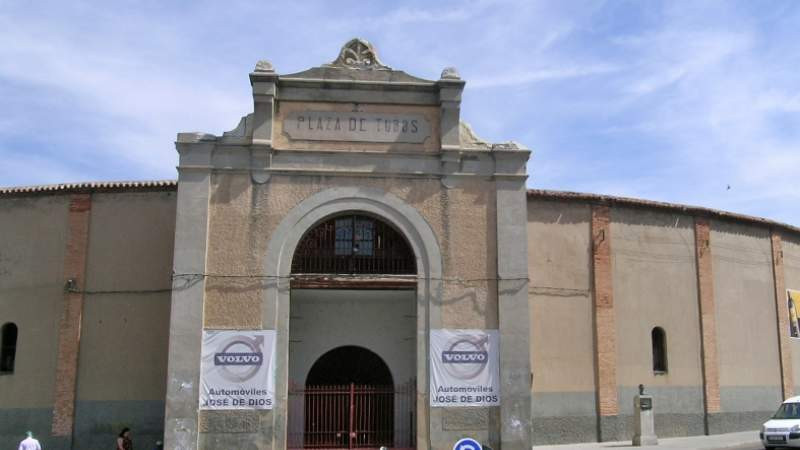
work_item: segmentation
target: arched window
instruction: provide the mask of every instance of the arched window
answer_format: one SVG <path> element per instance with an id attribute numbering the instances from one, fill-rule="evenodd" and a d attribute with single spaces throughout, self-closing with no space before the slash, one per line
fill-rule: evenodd
<path id="1" fill-rule="evenodd" d="M 352 213 L 348 213 L 328 219 L 314 227 L 305 234 L 298 245 L 292 260 L 292 274 L 351 274 L 398 275 L 416 273 L 416 260 L 413 252 L 402 234 L 386 223 L 371 216 Z"/>
<path id="2" fill-rule="evenodd" d="M 13 373 L 14 369 L 15 356 L 16 352 L 17 336 L 18 332 L 17 327 L 14 323 L 5 323 L 0 330 L 0 373 Z"/>
<path id="3" fill-rule="evenodd" d="M 667 358 L 667 344 L 665 331 L 660 327 L 654 327 L 651 333 L 652 343 L 653 371 L 655 374 L 666 373 L 668 369 Z"/>

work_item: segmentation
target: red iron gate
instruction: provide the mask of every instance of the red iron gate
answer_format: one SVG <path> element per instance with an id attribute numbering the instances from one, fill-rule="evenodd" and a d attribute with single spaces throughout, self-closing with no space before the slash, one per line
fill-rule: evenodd
<path id="1" fill-rule="evenodd" d="M 415 383 L 410 382 L 396 389 L 392 386 L 351 385 L 321 385 L 289 390 L 288 449 L 359 449 L 385 447 L 397 449 L 410 449 L 415 447 Z"/>

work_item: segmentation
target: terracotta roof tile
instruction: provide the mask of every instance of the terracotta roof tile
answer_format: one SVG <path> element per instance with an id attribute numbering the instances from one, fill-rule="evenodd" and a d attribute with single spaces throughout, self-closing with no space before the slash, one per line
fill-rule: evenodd
<path id="1" fill-rule="evenodd" d="M 67 183 L 44 185 L 9 187 L 0 187 L 0 196 L 30 195 L 65 194 L 80 192 L 102 192 L 117 191 L 121 192 L 142 190 L 142 191 L 165 190 L 175 190 L 177 187 L 177 180 L 155 180 L 153 181 L 111 181 Z"/>
<path id="2" fill-rule="evenodd" d="M 613 206 L 636 207 L 641 208 L 666 210 L 693 215 L 703 216 L 725 220 L 744 222 L 782 229 L 795 233 L 800 233 L 800 227 L 774 221 L 758 217 L 701 207 L 631 198 L 565 191 L 531 189 L 527 191 L 528 198 L 537 198 L 545 200 L 554 200 L 577 201 Z"/>

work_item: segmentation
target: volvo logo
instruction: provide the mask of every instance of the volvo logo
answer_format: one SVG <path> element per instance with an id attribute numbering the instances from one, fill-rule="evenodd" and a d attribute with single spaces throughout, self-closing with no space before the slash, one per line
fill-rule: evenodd
<path id="1" fill-rule="evenodd" d="M 225 365 L 261 365 L 263 355 L 260 353 L 216 353 L 214 360 L 216 366 Z"/>
<path id="2" fill-rule="evenodd" d="M 444 364 L 444 368 L 451 376 L 465 380 L 473 379 L 484 370 L 488 362 L 488 335 L 482 335 L 480 336 L 459 336 L 455 338 L 450 342 L 447 350 L 442 351 L 441 359 Z"/>
<path id="3" fill-rule="evenodd" d="M 214 353 L 214 365 L 218 368 L 221 375 L 229 381 L 239 383 L 247 381 L 255 375 L 261 367 L 263 363 L 263 354 L 262 349 L 264 341 L 263 336 L 258 336 L 254 338 L 250 338 L 246 336 L 237 335 L 221 343 L 220 346 L 221 351 Z"/>

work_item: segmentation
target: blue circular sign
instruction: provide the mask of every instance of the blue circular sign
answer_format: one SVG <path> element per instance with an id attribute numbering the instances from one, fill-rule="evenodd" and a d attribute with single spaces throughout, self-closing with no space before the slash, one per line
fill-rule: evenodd
<path id="1" fill-rule="evenodd" d="M 482 450 L 482 445 L 475 440 L 470 438 L 462 438 L 455 443 L 453 450 Z"/>

